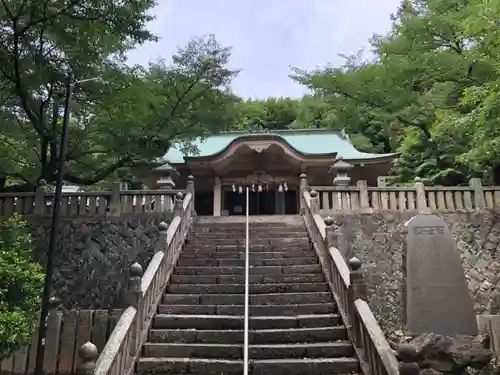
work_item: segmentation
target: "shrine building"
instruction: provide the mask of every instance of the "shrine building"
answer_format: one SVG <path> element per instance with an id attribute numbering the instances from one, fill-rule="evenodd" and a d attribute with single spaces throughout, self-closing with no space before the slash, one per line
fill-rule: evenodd
<path id="1" fill-rule="evenodd" d="M 228 132 L 194 141 L 199 153 L 182 152 L 180 147 L 172 147 L 163 158 L 166 163 L 152 172 L 144 173 L 140 177 L 149 188 L 184 188 L 189 174 L 193 175 L 195 180 L 195 208 L 198 215 L 245 215 L 245 187 L 250 187 L 249 210 L 250 215 L 297 214 L 299 206 L 298 192 L 301 172 L 307 174 L 310 185 L 317 186 L 348 185 L 355 184 L 359 180 L 366 180 L 369 186 L 376 186 L 378 177 L 387 175 L 394 161 L 398 157 L 398 153 L 378 154 L 361 152 L 354 147 L 347 134 L 321 129 L 307 129 L 266 132 Z"/>

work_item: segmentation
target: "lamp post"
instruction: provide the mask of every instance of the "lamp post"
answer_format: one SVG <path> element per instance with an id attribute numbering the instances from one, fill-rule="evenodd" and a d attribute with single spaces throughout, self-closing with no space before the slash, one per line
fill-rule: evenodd
<path id="1" fill-rule="evenodd" d="M 43 375 L 44 353 L 44 341 L 47 329 L 46 322 L 51 302 L 51 286 L 54 270 L 54 258 L 57 241 L 57 234 L 59 230 L 60 214 L 60 205 L 62 194 L 62 189 L 64 178 L 64 171 L 67 148 L 70 117 L 70 104 L 74 86 L 79 83 L 98 79 L 97 77 L 74 82 L 74 76 L 71 71 L 66 77 L 65 86 L 65 90 L 64 113 L 59 155 L 55 192 L 53 206 L 51 230 L 47 255 L 44 285 L 41 304 L 38 339 L 37 344 L 37 354 L 35 368 L 35 375 Z"/>

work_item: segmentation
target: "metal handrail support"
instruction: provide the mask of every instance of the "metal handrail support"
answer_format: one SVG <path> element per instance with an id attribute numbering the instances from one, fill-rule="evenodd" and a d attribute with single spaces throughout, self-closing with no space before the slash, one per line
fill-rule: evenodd
<path id="1" fill-rule="evenodd" d="M 243 374 L 248 375 L 248 361 L 249 331 L 249 269 L 250 265 L 249 258 L 249 189 L 250 188 L 246 187 L 246 209 L 245 232 L 245 285 L 244 308 L 244 369 Z"/>

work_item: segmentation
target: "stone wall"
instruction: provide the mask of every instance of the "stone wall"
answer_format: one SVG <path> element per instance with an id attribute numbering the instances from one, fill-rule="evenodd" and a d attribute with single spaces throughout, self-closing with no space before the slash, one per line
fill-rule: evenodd
<path id="1" fill-rule="evenodd" d="M 53 288 L 56 296 L 62 300 L 62 304 L 67 308 L 98 309 L 121 308 L 123 303 L 122 294 L 128 280 L 129 266 L 136 261 L 140 263 L 145 270 L 154 253 L 164 245 L 159 241 L 160 235 L 158 224 L 162 221 L 170 222 L 171 214 L 148 214 L 111 218 L 84 218 L 62 219 L 60 226 L 58 244 L 55 257 L 55 269 Z M 34 217 L 26 217 L 32 228 L 32 233 L 36 251 L 35 255 L 39 261 L 45 264 L 50 232 L 51 220 Z"/>
<path id="2" fill-rule="evenodd" d="M 402 264 L 405 235 L 404 223 L 411 218 L 414 214 L 375 214 L 373 215 L 348 215 L 336 216 L 335 220 L 345 237 L 347 257 L 356 256 L 362 260 L 367 279 L 369 298 L 369 303 L 386 333 L 402 329 L 403 303 L 403 271 Z M 500 239 L 500 215 L 491 213 L 455 213 L 440 215 L 447 223 L 455 238 L 465 272 L 475 309 L 478 314 L 498 311 L 496 295 L 500 290 L 500 251 L 498 247 Z"/>

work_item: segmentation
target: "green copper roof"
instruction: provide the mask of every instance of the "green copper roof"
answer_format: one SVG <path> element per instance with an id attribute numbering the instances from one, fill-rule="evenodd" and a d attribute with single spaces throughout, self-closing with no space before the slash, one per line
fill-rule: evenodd
<path id="1" fill-rule="evenodd" d="M 359 152 L 353 145 L 348 138 L 337 133 L 321 129 L 309 129 L 305 130 L 286 130 L 282 131 L 250 133 L 246 132 L 229 132 L 209 137 L 203 140 L 197 138 L 194 142 L 200 152 L 197 154 L 183 154 L 178 147 L 172 147 L 163 158 L 170 163 L 177 164 L 184 163 L 184 156 L 191 156 L 204 157 L 213 155 L 221 151 L 237 138 L 268 135 L 278 136 L 287 142 L 300 153 L 314 155 L 337 153 L 337 157 L 341 157 L 346 160 L 372 160 L 398 155 L 396 154 L 378 154 Z"/>

